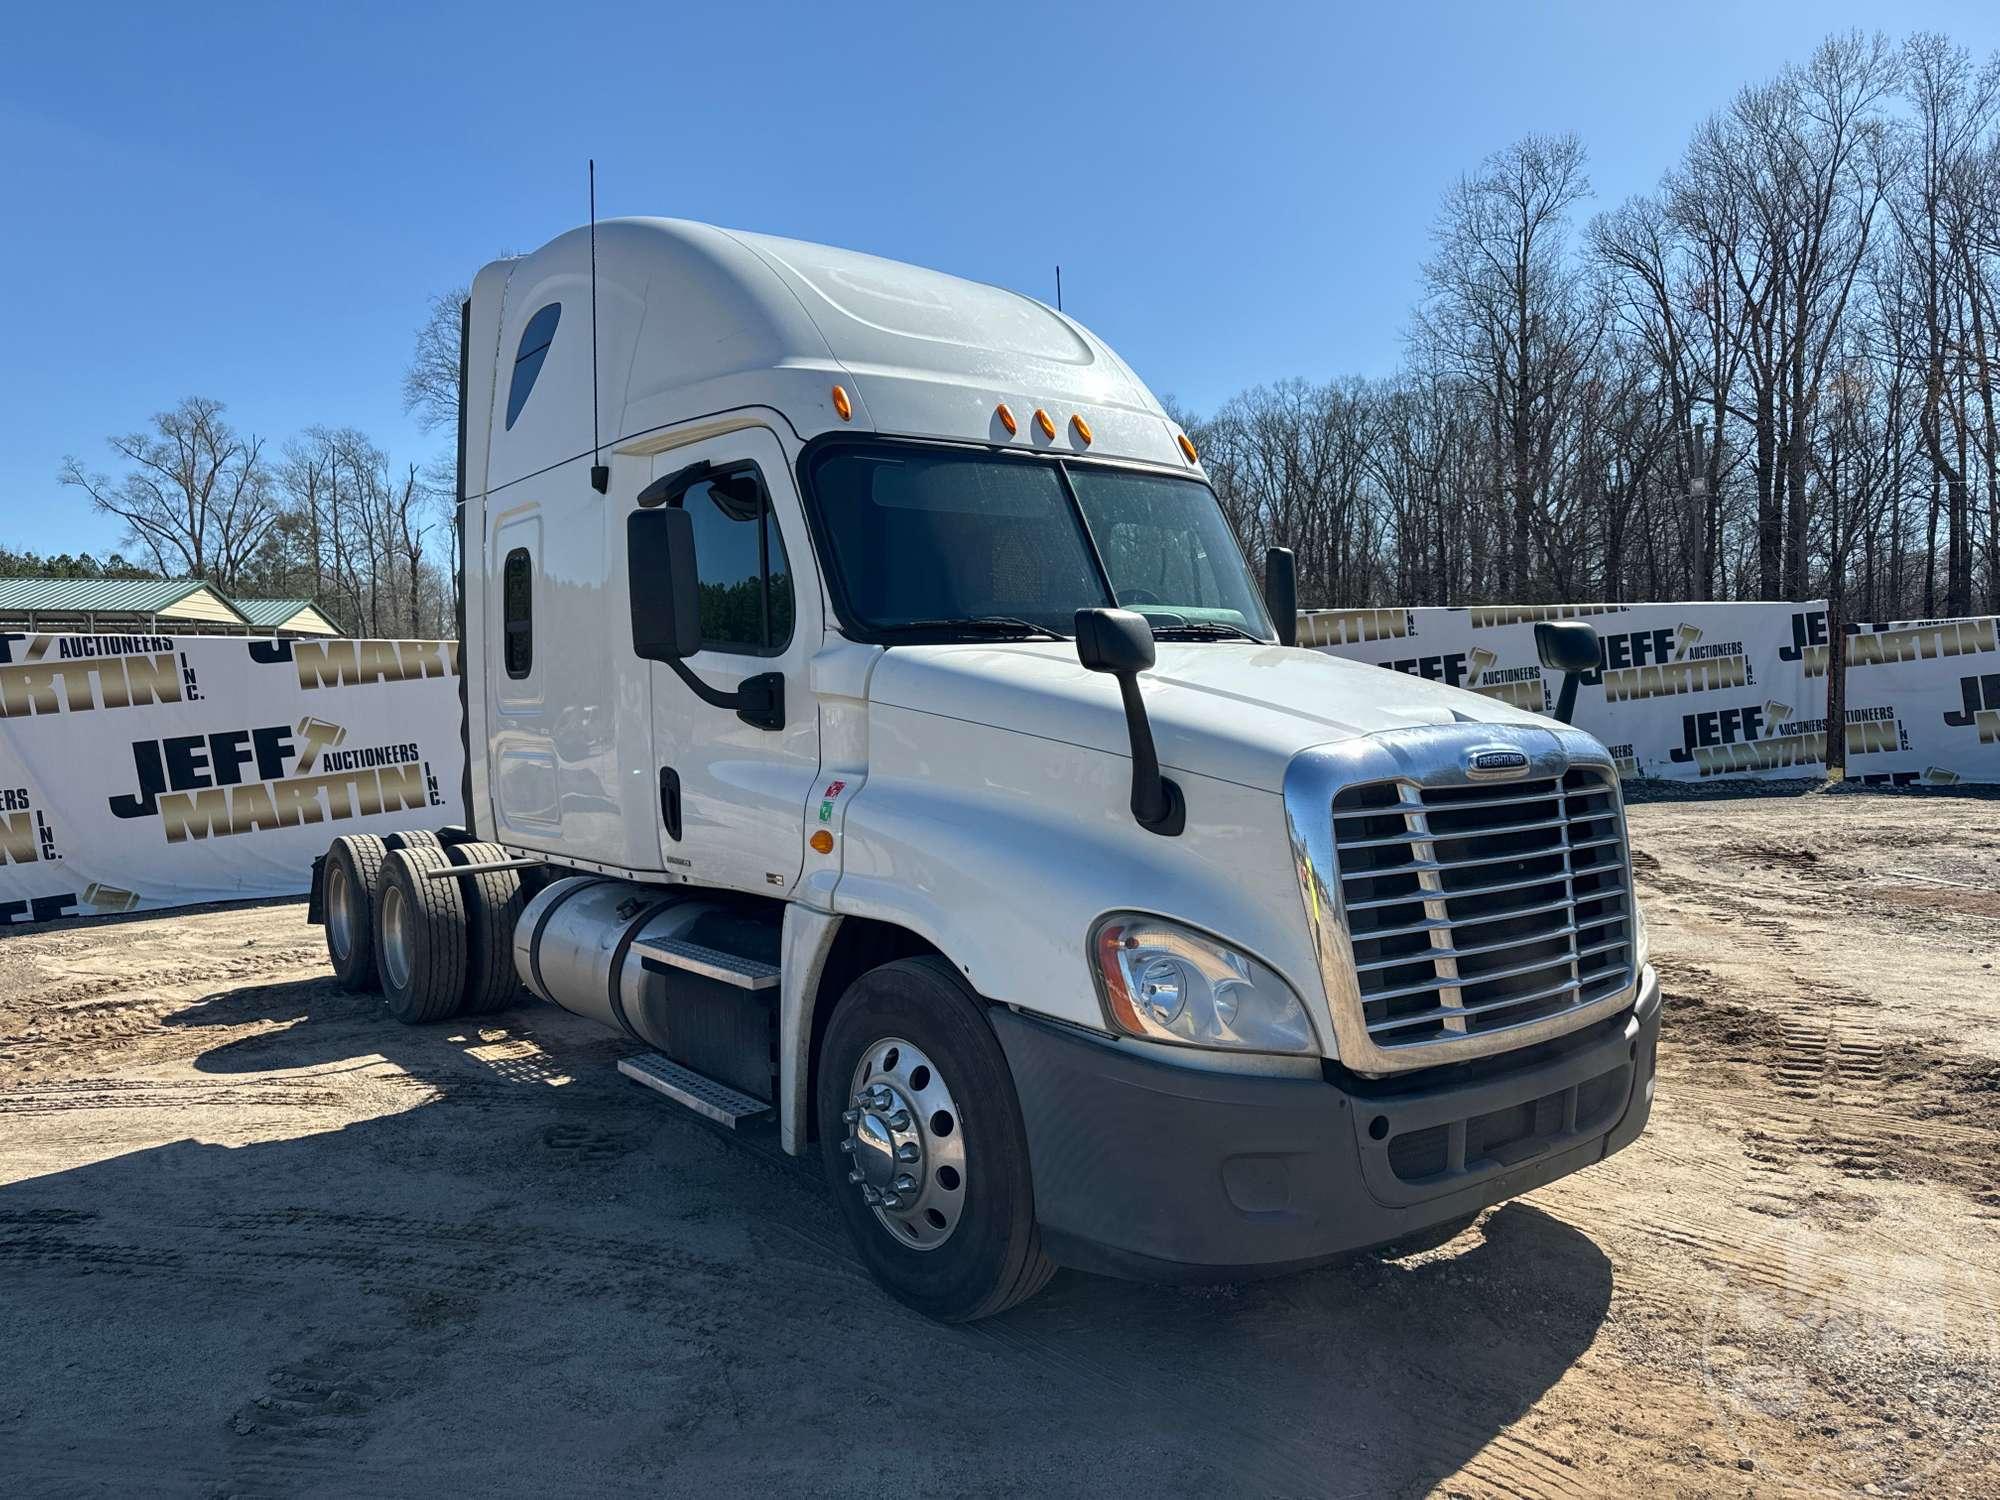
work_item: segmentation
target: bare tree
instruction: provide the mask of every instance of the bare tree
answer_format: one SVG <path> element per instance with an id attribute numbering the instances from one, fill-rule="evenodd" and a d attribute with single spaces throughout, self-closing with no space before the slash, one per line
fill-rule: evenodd
<path id="1" fill-rule="evenodd" d="M 1479 171 L 1448 190 L 1434 234 L 1437 249 L 1424 269 L 1428 296 L 1418 315 L 1418 336 L 1467 388 L 1478 391 L 1489 413 L 1496 489 L 1509 499 L 1502 586 L 1517 593 L 1530 588 L 1534 565 L 1531 548 L 1539 507 L 1545 508 L 1562 416 L 1595 350 L 1605 324 L 1580 267 L 1567 254 L 1569 215 L 1590 192 L 1584 147 L 1575 135 L 1529 136 L 1488 158 Z"/>
<path id="2" fill-rule="evenodd" d="M 124 521 L 129 537 L 146 551 L 163 574 L 208 579 L 227 589 L 236 587 L 241 574 L 265 542 L 279 515 L 276 490 L 262 455 L 262 439 L 237 434 L 224 419 L 222 402 L 191 396 L 171 410 L 154 415 L 150 429 L 113 437 L 107 441 L 127 467 L 117 477 L 87 470 L 75 456 L 67 457 L 58 475 L 61 484 L 83 490 L 95 508 Z"/>
<path id="3" fill-rule="evenodd" d="M 424 432 L 455 431 L 458 417 L 461 310 L 470 293 L 466 287 L 458 287 L 431 297 L 424 320 L 417 329 L 411 359 L 403 378 L 402 393 L 405 412 L 415 417 Z"/>

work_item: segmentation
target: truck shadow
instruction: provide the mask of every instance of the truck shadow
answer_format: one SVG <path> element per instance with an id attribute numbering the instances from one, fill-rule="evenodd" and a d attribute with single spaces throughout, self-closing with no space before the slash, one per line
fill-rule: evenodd
<path id="1" fill-rule="evenodd" d="M 1398 1264 L 1363 1257 L 1307 1274 L 1243 1285 L 1171 1290 L 1064 1273 L 1036 1300 L 999 1319 L 957 1329 L 931 1324 L 882 1296 L 854 1263 L 815 1169 L 682 1115 L 613 1071 L 631 1044 L 549 1007 L 408 1031 L 324 979 L 219 990 L 166 1020 L 176 1032 L 282 1023 L 202 1051 L 170 1080 L 126 1083 L 64 1107 L 167 1110 L 157 1131 L 190 1137 L 0 1187 L 0 1348 L 0 1441 L 30 1491 L 116 1484 L 200 1493 L 370 1486 L 401 1491 L 442 1477 L 499 1491 L 684 1488 L 700 1482 L 841 1494 L 903 1492 L 1421 1494 L 1472 1462 L 1498 1487 L 1593 1486 L 1517 1434 L 1495 1444 L 1588 1349 L 1611 1303 L 1612 1265 L 1584 1234 L 1527 1203 L 1503 1207 L 1445 1252 Z M 31 1114 L 48 1103 L 32 1086 L 0 1098 L 0 1110 Z"/>

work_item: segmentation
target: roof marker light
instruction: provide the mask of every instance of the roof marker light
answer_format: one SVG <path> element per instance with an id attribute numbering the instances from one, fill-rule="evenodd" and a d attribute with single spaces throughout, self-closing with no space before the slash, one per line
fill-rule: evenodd
<path id="1" fill-rule="evenodd" d="M 1093 440 L 1091 428 L 1080 414 L 1072 414 L 1071 423 L 1076 433 L 1085 446 L 1089 446 Z"/>
<path id="2" fill-rule="evenodd" d="M 1010 437 L 1018 433 L 1018 424 L 1008 405 L 1003 402 L 996 405 L 995 411 L 997 418 Z"/>
<path id="3" fill-rule="evenodd" d="M 1033 415 L 1035 423 L 1045 439 L 1052 441 L 1056 435 L 1056 427 L 1046 411 L 1038 408 Z"/>
<path id="4" fill-rule="evenodd" d="M 852 406 L 849 396 L 842 385 L 834 384 L 831 392 L 834 408 L 842 421 L 850 421 L 852 417 Z"/>
<path id="5" fill-rule="evenodd" d="M 1189 464 L 1198 463 L 1197 451 L 1192 441 L 1183 433 L 1177 435 L 1177 443 Z"/>

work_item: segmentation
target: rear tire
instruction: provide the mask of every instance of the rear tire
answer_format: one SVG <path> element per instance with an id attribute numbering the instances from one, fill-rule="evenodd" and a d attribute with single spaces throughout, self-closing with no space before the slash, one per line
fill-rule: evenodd
<path id="1" fill-rule="evenodd" d="M 390 851 L 384 859 L 374 905 L 376 962 L 389 1013 L 409 1025 L 446 1019 L 460 1011 L 465 999 L 468 931 L 459 878 L 425 878 L 429 871 L 451 868 L 443 848 L 431 844 Z"/>
<path id="2" fill-rule="evenodd" d="M 944 1322 L 990 1317 L 1037 1293 L 1056 1269 L 1041 1248 L 1025 1134 L 1008 1064 L 979 1002 L 951 967 L 935 957 L 898 960 L 865 973 L 846 992 L 830 1020 L 819 1061 L 817 1113 L 825 1174 L 860 1258 L 886 1291 L 906 1305 Z M 914 1048 L 923 1060 L 912 1078 L 909 1057 L 896 1058 L 900 1046 Z M 866 1166 L 885 1178 L 883 1185 L 850 1177 Z M 898 1194 L 895 1206 L 885 1208 L 884 1187 Z"/>
<path id="3" fill-rule="evenodd" d="M 340 985 L 352 993 L 367 993 L 378 987 L 374 939 L 374 896 L 386 850 L 381 837 L 362 834 L 338 836 L 330 844 L 324 868 L 324 924 L 329 960 Z"/>
<path id="4" fill-rule="evenodd" d="M 459 885 L 467 916 L 467 967 L 464 1014 L 484 1014 L 504 1009 L 526 997 L 514 964 L 513 943 L 515 925 L 527 899 L 518 871 L 508 870 L 462 876 L 450 883 Z M 505 861 L 509 852 L 494 843 L 468 842 L 444 847 L 447 856 L 455 866 Z"/>

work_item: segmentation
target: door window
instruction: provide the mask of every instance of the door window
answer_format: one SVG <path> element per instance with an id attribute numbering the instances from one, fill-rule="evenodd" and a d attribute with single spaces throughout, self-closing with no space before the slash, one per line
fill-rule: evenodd
<path id="1" fill-rule="evenodd" d="M 694 484 L 680 501 L 693 520 L 700 587 L 700 620 L 703 649 L 741 654 L 775 655 L 789 644 L 793 628 L 793 593 L 787 554 L 761 477 L 754 468 L 746 468 Z"/>

